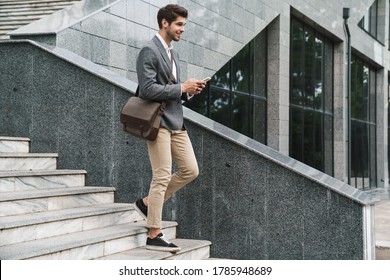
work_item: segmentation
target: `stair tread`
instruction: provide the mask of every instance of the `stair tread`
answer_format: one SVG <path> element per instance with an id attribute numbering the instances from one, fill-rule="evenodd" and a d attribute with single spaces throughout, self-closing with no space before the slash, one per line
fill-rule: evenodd
<path id="1" fill-rule="evenodd" d="M 36 20 L 37 20 L 41 19 L 44 15 L 30 15 L 10 16 L 5 16 L 0 14 L 0 17 L 2 17 L 1 24 L 4 27 L 11 26 L 9 27 L 16 26 L 21 26 L 26 25 Z"/>
<path id="2" fill-rule="evenodd" d="M 0 217 L 0 230 L 26 226 L 45 223 L 78 218 L 91 216 L 98 215 L 108 214 L 125 211 L 131 211 L 134 209 L 133 204 L 117 203 L 108 203 L 106 204 L 101 204 L 91 205 L 84 207 L 71 208 L 31 213 L 21 215 L 17 215 Z"/>
<path id="3" fill-rule="evenodd" d="M 99 192 L 99 193 L 106 192 L 110 192 L 115 191 L 115 187 L 82 186 L 80 187 L 69 187 L 65 188 L 45 189 L 31 190 L 27 191 L 9 192 L 2 192 L 0 198 L 0 202 L 16 200 L 31 199 L 46 197 L 61 196 L 65 196 L 79 194 L 85 194 Z"/>
<path id="4" fill-rule="evenodd" d="M 38 8 L 47 6 L 52 7 L 60 7 L 73 5 L 75 3 L 80 2 L 80 0 L 76 0 L 74 1 L 0 1 L 0 7 L 2 8 L 6 7 L 7 8 L 17 7 L 17 8 L 21 7 L 24 8 L 28 7 L 33 9 L 37 7 Z"/>
<path id="5" fill-rule="evenodd" d="M 47 3 L 64 2 L 68 2 L 68 3 L 80 1 L 82 0 L 68 0 L 70 1 L 64 0 L 28 0 L 0 0 L 0 4 L 9 3 L 9 4 L 18 5 L 21 3 L 27 3 L 31 4 L 38 3 L 36 4 L 43 3 Z"/>
<path id="6" fill-rule="evenodd" d="M 375 242 L 376 246 L 377 247 L 386 248 L 390 248 L 390 241 L 386 240 L 378 240 Z"/>
<path id="7" fill-rule="evenodd" d="M 46 176 L 65 175 L 72 175 L 83 174 L 87 174 L 87 171 L 83 170 L 75 170 L 61 169 L 58 169 L 54 170 L 20 170 L 4 171 L 0 171 L 0 178 L 17 177 L 41 176 Z"/>
<path id="8" fill-rule="evenodd" d="M 7 17 L 11 18 L 13 17 L 17 17 L 30 16 L 36 18 L 40 18 L 44 16 L 52 14 L 57 11 L 50 10 L 47 10 L 43 11 L 27 11 L 9 12 L 2 12 L 1 11 L 0 16 L 5 18 Z"/>
<path id="9" fill-rule="evenodd" d="M 210 246 L 212 243 L 206 240 L 184 239 L 171 239 L 170 241 L 181 248 L 181 251 L 174 253 L 158 251 L 148 250 L 144 246 L 121 252 L 115 254 L 109 255 L 102 257 L 96 259 L 100 260 L 159 260 L 168 258 L 174 255 L 178 255 L 186 253 L 201 248 Z"/>
<path id="10" fill-rule="evenodd" d="M 0 141 L 26 141 L 30 142 L 30 138 L 22 137 L 16 137 L 4 136 L 0 136 Z"/>
<path id="11" fill-rule="evenodd" d="M 59 3 L 61 2 L 53 3 L 38 3 L 33 5 L 29 4 L 6 5 L 4 4 L 2 5 L 0 1 L 0 5 L 2 9 L 2 11 L 6 11 L 11 10 L 11 11 L 22 10 L 35 10 L 48 9 L 57 10 L 71 5 L 74 4 L 69 2 L 65 2 Z"/>
<path id="12" fill-rule="evenodd" d="M 29 158 L 46 157 L 58 157 L 58 154 L 56 153 L 0 153 L 0 158 Z"/>
<path id="13" fill-rule="evenodd" d="M 115 239 L 138 234 L 146 234 L 147 232 L 146 223 L 144 221 L 128 224 L 124 224 L 107 227 L 85 231 L 47 238 L 4 246 L 0 246 L 0 259 L 5 260 L 13 260 L 30 258 L 45 255 L 70 249 Z M 178 223 L 169 221 L 162 221 L 162 228 L 176 227 Z"/>

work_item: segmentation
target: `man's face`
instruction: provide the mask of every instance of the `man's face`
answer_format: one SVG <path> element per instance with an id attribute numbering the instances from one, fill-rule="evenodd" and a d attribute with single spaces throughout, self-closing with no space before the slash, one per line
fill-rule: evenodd
<path id="1" fill-rule="evenodd" d="M 177 17 L 175 21 L 174 21 L 170 24 L 165 20 L 163 20 L 163 25 L 165 29 L 166 27 L 166 32 L 169 38 L 174 41 L 179 41 L 181 38 L 182 33 L 185 31 L 186 19 L 186 18 L 180 16 L 178 17 Z"/>

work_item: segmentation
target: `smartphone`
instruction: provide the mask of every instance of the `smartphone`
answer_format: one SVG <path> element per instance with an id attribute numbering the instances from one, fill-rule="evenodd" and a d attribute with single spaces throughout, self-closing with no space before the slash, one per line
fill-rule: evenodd
<path id="1" fill-rule="evenodd" d="M 210 78 L 212 77 L 207 77 L 203 79 L 203 81 L 207 81 L 206 82 L 212 79 Z"/>

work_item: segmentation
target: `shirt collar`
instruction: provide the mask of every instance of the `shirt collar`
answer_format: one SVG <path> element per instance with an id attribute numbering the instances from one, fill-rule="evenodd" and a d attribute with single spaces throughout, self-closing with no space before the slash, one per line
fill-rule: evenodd
<path id="1" fill-rule="evenodd" d="M 173 49 L 173 48 L 172 44 L 171 47 L 168 46 L 162 37 L 158 32 L 156 35 L 159 39 L 163 45 L 165 49 L 167 52 L 168 53 L 169 51 Z"/>

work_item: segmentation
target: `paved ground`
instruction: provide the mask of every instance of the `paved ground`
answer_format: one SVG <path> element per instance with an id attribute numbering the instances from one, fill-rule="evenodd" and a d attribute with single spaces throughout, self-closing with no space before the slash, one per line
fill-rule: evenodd
<path id="1" fill-rule="evenodd" d="M 379 204 L 375 208 L 375 226 L 376 248 L 376 259 L 381 259 L 390 260 L 390 201 L 388 202 Z"/>

